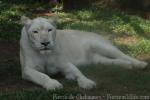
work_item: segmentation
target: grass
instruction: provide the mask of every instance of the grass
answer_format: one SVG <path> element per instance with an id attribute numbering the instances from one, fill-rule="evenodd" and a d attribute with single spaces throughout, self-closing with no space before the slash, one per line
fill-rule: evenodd
<path id="1" fill-rule="evenodd" d="M 4 1 L 0 3 L 0 39 L 2 41 L 5 39 L 9 42 L 3 42 L 0 45 L 6 44 L 8 50 L 3 50 L 3 48 L 0 49 L 1 53 L 3 51 L 0 58 L 0 77 L 3 82 L 0 82 L 0 100 L 39 100 L 58 99 L 53 97 L 54 95 L 65 96 L 63 95 L 69 96 L 71 95 L 79 97 L 79 95 L 104 96 L 102 97 L 104 100 L 107 94 L 116 95 L 124 95 L 128 94 L 143 95 L 149 95 L 150 89 L 149 84 L 150 86 L 150 69 L 144 70 L 129 70 L 117 67 L 117 66 L 92 65 L 86 66 L 79 69 L 87 76 L 97 82 L 97 87 L 91 91 L 79 89 L 75 81 L 68 81 L 63 78 L 57 78 L 64 86 L 64 90 L 51 91 L 47 92 L 39 87 L 30 83 L 22 84 L 21 75 L 21 71 L 19 62 L 19 58 L 17 55 L 18 49 L 18 45 L 14 47 L 15 46 L 8 46 L 10 39 L 18 42 L 20 35 L 21 27 L 20 20 L 20 16 L 26 15 L 32 18 L 39 15 L 33 12 L 35 8 L 40 6 L 50 9 L 42 5 L 36 4 L 34 6 L 29 4 L 10 4 Z M 150 62 L 150 21 L 141 18 L 137 16 L 130 16 L 118 11 L 105 8 L 101 9 L 92 8 L 88 9 L 78 11 L 57 12 L 60 18 L 58 25 L 58 28 L 63 29 L 74 29 L 88 31 L 96 32 L 102 35 L 107 38 L 111 41 L 119 48 L 128 55 L 142 59 L 144 59 Z M 11 48 L 14 48 L 16 53 L 15 55 L 12 55 Z M 8 56 L 5 55 L 5 51 L 9 52 Z M 79 100 L 79 98 L 75 98 L 73 99 Z M 43 17 L 48 17 L 47 15 Z M 11 44 L 16 44 L 15 42 Z M 39 88 L 33 88 L 37 87 Z"/>
<path id="2" fill-rule="evenodd" d="M 30 91 L 19 91 L 14 93 L 8 94 L 9 93 L 3 94 L 1 94 L 1 98 L 4 98 L 1 100 L 10 100 L 8 99 L 13 100 L 47 100 L 49 98 L 57 98 L 52 96 L 57 94 L 58 95 L 64 95 L 64 91 L 61 90 L 57 91 L 49 92 L 37 91 L 32 92 Z M 69 97 L 69 92 L 65 91 L 65 95 L 67 96 L 68 95 Z M 73 93 L 72 94 L 73 96 Z"/>

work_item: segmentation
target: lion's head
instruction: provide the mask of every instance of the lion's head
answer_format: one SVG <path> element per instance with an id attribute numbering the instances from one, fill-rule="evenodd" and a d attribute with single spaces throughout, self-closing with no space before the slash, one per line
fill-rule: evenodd
<path id="1" fill-rule="evenodd" d="M 46 18 L 37 18 L 32 20 L 27 17 L 23 16 L 22 15 L 21 21 L 24 26 L 29 40 L 32 46 L 33 47 L 37 49 L 37 50 L 44 51 L 52 50 L 53 49 L 55 45 L 56 29 L 55 25 L 54 25 L 56 21 L 56 18 L 44 19 Z"/>

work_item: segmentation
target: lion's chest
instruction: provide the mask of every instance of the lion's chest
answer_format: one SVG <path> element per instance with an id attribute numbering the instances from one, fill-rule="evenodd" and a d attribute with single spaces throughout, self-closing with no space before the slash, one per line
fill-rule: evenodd
<path id="1" fill-rule="evenodd" d="M 59 65 L 58 59 L 59 58 L 53 55 L 49 56 L 43 56 L 45 55 L 41 56 L 36 57 L 36 58 L 35 62 L 33 59 L 33 61 L 36 67 L 35 68 L 40 71 L 43 72 L 49 73 L 50 74 L 54 74 L 58 72 L 58 67 L 56 67 L 58 63 Z"/>
<path id="2" fill-rule="evenodd" d="M 49 56 L 44 60 L 46 60 L 45 69 L 46 72 L 51 75 L 52 74 L 57 74 L 55 73 L 59 72 L 59 71 L 60 57 L 55 55 L 51 55 Z"/>

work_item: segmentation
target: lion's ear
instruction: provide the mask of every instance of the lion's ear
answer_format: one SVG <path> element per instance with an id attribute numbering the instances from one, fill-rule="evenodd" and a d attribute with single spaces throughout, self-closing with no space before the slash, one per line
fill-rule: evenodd
<path id="1" fill-rule="evenodd" d="M 57 23 L 59 18 L 57 17 L 59 16 L 55 14 L 53 15 L 48 19 L 49 21 L 52 25 L 56 26 Z"/>
<path id="2" fill-rule="evenodd" d="M 22 15 L 21 20 L 22 25 L 26 25 L 31 23 L 31 19 L 27 18 L 29 17 L 23 16 Z"/>

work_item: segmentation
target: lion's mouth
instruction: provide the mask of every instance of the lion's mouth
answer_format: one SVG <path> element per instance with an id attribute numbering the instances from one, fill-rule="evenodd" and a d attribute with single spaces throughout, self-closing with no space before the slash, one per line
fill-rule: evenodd
<path id="1" fill-rule="evenodd" d="M 50 48 L 45 48 L 47 47 L 41 49 L 39 49 L 43 51 L 50 50 Z"/>
<path id="2" fill-rule="evenodd" d="M 51 48 L 47 47 L 45 47 L 39 50 L 43 51 L 52 50 L 53 50 L 52 46 Z"/>

